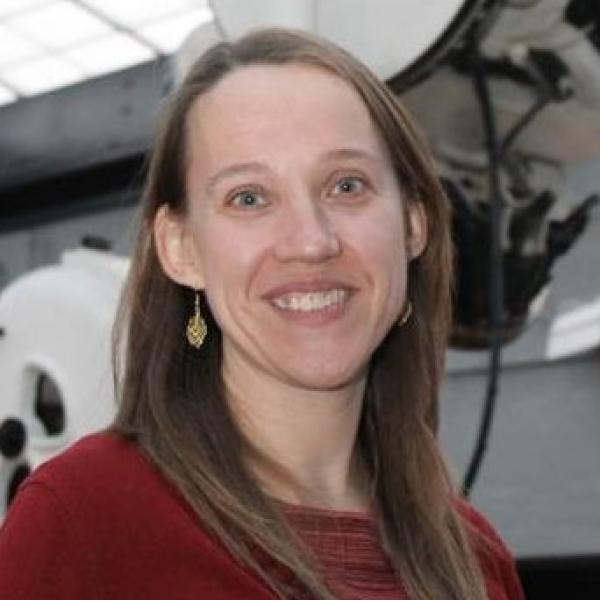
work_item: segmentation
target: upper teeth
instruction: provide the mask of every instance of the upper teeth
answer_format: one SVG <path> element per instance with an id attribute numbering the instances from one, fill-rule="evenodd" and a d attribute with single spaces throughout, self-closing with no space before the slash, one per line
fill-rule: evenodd
<path id="1" fill-rule="evenodd" d="M 347 295 L 347 290 L 335 289 L 334 290 L 304 293 L 292 293 L 281 296 L 274 299 L 274 303 L 277 307 L 287 310 L 306 311 L 319 310 L 337 304 L 343 303 Z"/>

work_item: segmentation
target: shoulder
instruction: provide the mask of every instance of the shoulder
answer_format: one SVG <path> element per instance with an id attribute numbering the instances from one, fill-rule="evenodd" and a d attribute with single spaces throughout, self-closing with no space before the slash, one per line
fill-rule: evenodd
<path id="1" fill-rule="evenodd" d="M 469 502 L 460 498 L 456 500 L 456 508 L 466 524 L 468 529 L 473 533 L 488 546 L 495 550 L 501 555 L 511 555 L 507 546 L 490 520 L 479 510 Z"/>
<path id="2" fill-rule="evenodd" d="M 40 466 L 20 487 L 0 531 L 0 561 L 5 567 L 0 574 L 0 597 L 62 599 L 93 597 L 98 599 L 139 597 L 153 599 L 172 597 L 174 589 L 178 598 L 268 598 L 272 597 L 255 575 L 234 561 L 227 551 L 205 528 L 184 498 L 146 457 L 135 442 L 130 442 L 114 434 L 100 433 L 81 439 L 64 452 Z"/>
<path id="3" fill-rule="evenodd" d="M 487 517 L 470 503 L 462 499 L 456 499 L 456 507 L 466 526 L 473 547 L 479 560 L 491 600 L 525 600 L 517 572 L 513 554 L 494 526 Z"/>
<path id="4" fill-rule="evenodd" d="M 0 596 L 25 598 L 75 598 L 88 596 L 86 581 L 90 580 L 90 562 L 85 556 L 95 554 L 81 533 L 89 531 L 93 538 L 101 520 L 104 501 L 95 492 L 98 480 L 103 479 L 108 482 L 107 473 L 111 464 L 115 473 L 128 471 L 127 463 L 141 461 L 141 456 L 114 437 L 106 434 L 96 434 L 78 442 L 66 451 L 43 464 L 23 482 L 7 513 L 0 530 L 0 562 L 4 567 L 0 576 Z M 76 574 L 85 572 L 85 577 Z"/>
<path id="5" fill-rule="evenodd" d="M 82 438 L 60 454 L 39 466 L 22 485 L 22 490 L 32 487 L 48 489 L 72 516 L 93 518 L 99 513 L 114 513 L 110 516 L 126 518 L 144 511 L 148 512 L 165 510 L 167 506 L 176 505 L 184 512 L 189 512 L 187 505 L 180 495 L 143 453 L 137 443 L 130 441 L 115 433 L 102 431 Z"/>
<path id="6" fill-rule="evenodd" d="M 47 482 L 51 480 L 58 480 L 64 482 L 74 479 L 86 481 L 99 475 L 114 475 L 116 471 L 120 473 L 129 469 L 134 469 L 144 465 L 145 460 L 136 444 L 112 433 L 103 431 L 89 435 L 78 440 L 61 453 L 41 465 L 29 478 L 28 482 Z"/>
<path id="7" fill-rule="evenodd" d="M 32 489 L 44 489 L 54 495 L 58 501 L 72 512 L 89 512 L 100 500 L 100 495 L 105 500 L 117 493 L 117 489 L 123 486 L 126 481 L 148 477 L 148 465 L 136 445 L 107 432 L 99 432 L 80 439 L 64 451 L 40 465 L 22 484 L 19 493 Z"/>

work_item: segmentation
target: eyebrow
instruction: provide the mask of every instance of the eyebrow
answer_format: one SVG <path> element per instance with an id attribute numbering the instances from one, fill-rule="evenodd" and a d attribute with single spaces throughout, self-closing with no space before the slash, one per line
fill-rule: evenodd
<path id="1" fill-rule="evenodd" d="M 267 166 L 259 162 L 254 161 L 250 162 L 237 163 L 226 167 L 209 177 L 205 188 L 207 193 L 210 193 L 219 182 L 223 179 L 234 176 L 238 174 L 249 172 L 263 172 L 268 171 Z"/>
<path id="2" fill-rule="evenodd" d="M 208 178 L 205 189 L 208 195 L 220 181 L 229 177 L 250 172 L 268 172 L 269 168 L 264 163 L 254 161 L 249 162 L 235 163 L 222 169 Z M 341 148 L 328 151 L 322 154 L 319 158 L 319 162 L 343 159 L 361 159 L 376 164 L 381 164 L 381 160 L 371 153 L 363 149 L 351 148 Z"/>
<path id="3" fill-rule="evenodd" d="M 366 160 L 370 162 L 380 164 L 382 160 L 367 150 L 356 148 L 339 148 L 341 149 L 336 149 L 326 152 L 321 156 L 321 160 L 351 159 L 357 159 Z"/>

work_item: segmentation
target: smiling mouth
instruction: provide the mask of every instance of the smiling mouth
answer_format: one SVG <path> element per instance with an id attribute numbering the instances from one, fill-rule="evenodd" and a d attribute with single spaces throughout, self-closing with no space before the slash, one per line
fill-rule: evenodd
<path id="1" fill-rule="evenodd" d="M 291 311 L 307 313 L 329 309 L 334 309 L 343 306 L 348 298 L 349 294 L 348 290 L 342 289 L 333 289 L 325 291 L 295 292 L 287 293 L 272 299 L 272 302 L 276 307 L 285 311 Z"/>

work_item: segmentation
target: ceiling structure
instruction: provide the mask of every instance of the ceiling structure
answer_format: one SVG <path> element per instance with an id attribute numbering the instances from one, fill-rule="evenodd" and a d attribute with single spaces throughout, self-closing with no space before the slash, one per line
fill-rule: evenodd
<path id="1" fill-rule="evenodd" d="M 18 100 L 129 67 L 174 52 L 196 25 L 212 20 L 213 14 L 206 0 L 3 0 L 0 3 L 0 105 L 5 105 Z"/>

